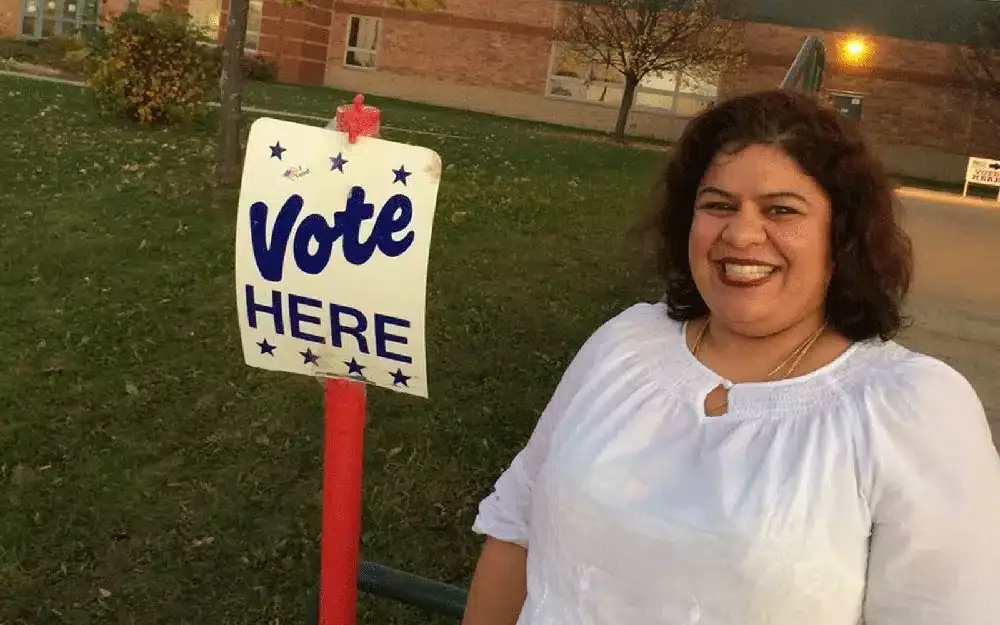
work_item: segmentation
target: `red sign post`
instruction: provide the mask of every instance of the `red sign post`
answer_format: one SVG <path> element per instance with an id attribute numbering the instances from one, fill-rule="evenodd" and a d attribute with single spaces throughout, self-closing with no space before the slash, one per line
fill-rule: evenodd
<path id="1" fill-rule="evenodd" d="M 321 566 L 319 601 L 319 625 L 356 625 L 357 603 L 357 578 L 361 524 L 361 500 L 364 432 L 366 417 L 366 388 L 363 383 L 347 379 L 326 379 L 325 388 L 325 436 L 322 509 Z M 377 137 L 380 129 L 380 113 L 377 108 L 363 105 L 363 95 L 357 94 L 352 105 L 337 107 L 335 130 L 348 133 L 349 141 L 354 143 L 359 136 Z"/>

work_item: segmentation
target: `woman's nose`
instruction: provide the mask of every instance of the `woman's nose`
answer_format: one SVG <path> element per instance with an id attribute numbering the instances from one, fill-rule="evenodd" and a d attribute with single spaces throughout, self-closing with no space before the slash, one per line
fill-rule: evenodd
<path id="1" fill-rule="evenodd" d="M 729 244 L 737 248 L 744 248 L 763 243 L 767 237 L 764 226 L 766 220 L 760 213 L 759 207 L 750 202 L 743 202 L 731 216 L 723 232 L 723 239 Z"/>

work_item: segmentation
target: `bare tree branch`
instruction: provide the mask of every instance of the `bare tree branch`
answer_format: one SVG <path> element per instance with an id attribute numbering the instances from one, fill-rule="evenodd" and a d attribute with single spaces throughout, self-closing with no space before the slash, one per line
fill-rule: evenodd
<path id="1" fill-rule="evenodd" d="M 639 83 L 649 74 L 697 69 L 699 73 L 716 74 L 743 59 L 743 23 L 738 13 L 742 0 L 568 0 L 564 5 L 563 20 L 557 32 L 558 38 L 568 49 L 590 62 L 599 62 L 614 70 L 624 78 L 625 90 L 615 135 L 622 137 L 634 94 Z"/>
<path id="2" fill-rule="evenodd" d="M 1000 7 L 998 7 L 979 23 L 975 38 L 971 44 L 960 51 L 960 57 L 962 69 L 966 77 L 978 91 L 982 91 L 995 96 L 1000 94 Z"/>
<path id="3" fill-rule="evenodd" d="M 984 17 L 979 23 L 975 37 L 969 44 L 957 50 L 959 73 L 973 93 L 973 109 L 969 118 L 969 136 L 967 149 L 971 150 L 974 143 L 994 143 L 1000 139 L 1000 99 L 1000 7 L 990 7 L 985 9 Z"/>

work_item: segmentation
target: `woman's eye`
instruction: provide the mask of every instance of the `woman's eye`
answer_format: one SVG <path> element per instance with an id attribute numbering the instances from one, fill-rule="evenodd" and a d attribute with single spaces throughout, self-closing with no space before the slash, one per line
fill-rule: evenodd
<path id="1" fill-rule="evenodd" d="M 771 206 L 768 212 L 774 215 L 790 215 L 797 214 L 800 212 L 792 207 L 784 206 Z"/>
<path id="2" fill-rule="evenodd" d="M 703 210 L 714 211 L 730 211 L 735 209 L 731 204 L 723 202 L 709 202 L 702 204 L 700 208 Z"/>

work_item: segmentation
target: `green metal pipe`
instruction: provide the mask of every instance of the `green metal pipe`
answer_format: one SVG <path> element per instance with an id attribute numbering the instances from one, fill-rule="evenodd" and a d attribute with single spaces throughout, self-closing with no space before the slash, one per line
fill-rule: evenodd
<path id="1" fill-rule="evenodd" d="M 359 590 L 381 597 L 390 599 L 425 609 L 433 613 L 461 618 L 464 613 L 467 597 L 467 591 L 459 587 L 432 580 L 372 562 L 363 562 L 359 565 L 358 578 L 358 586 Z"/>
<path id="2" fill-rule="evenodd" d="M 424 609 L 430 612 L 460 619 L 464 613 L 467 597 L 467 591 L 459 587 L 432 580 L 372 562 L 363 561 L 359 564 L 358 575 L 358 589 L 378 597 L 389 599 Z M 314 590 L 310 597 L 307 624 L 318 625 L 318 590 Z"/>

